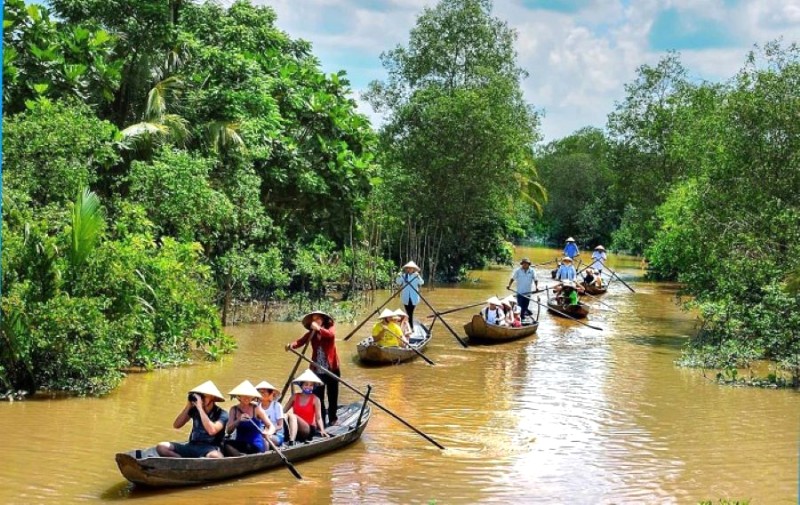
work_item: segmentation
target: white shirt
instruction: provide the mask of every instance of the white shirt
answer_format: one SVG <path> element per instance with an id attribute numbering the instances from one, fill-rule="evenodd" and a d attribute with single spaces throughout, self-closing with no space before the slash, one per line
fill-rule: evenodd
<path id="1" fill-rule="evenodd" d="M 492 324 L 498 325 L 503 322 L 505 317 L 503 309 L 499 307 L 495 309 L 491 309 L 487 306 L 483 311 L 483 316 L 487 323 Z"/>
<path id="2" fill-rule="evenodd" d="M 517 282 L 517 293 L 526 294 L 532 292 L 533 283 L 537 280 L 534 268 L 530 267 L 530 265 L 526 272 L 520 265 L 512 274 L 511 279 L 512 280 Z"/>

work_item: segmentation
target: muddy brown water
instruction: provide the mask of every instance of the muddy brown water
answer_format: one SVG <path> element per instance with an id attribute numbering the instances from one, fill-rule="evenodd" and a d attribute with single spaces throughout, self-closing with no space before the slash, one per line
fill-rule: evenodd
<path id="1" fill-rule="evenodd" d="M 225 392 L 245 378 L 282 385 L 295 360 L 282 346 L 300 334 L 300 324 L 287 322 L 229 328 L 240 344 L 236 352 L 222 361 L 128 376 L 123 385 L 107 397 L 0 402 L 0 431 L 3 440 L 0 461 L 0 503 L 69 503 L 89 501 L 183 504 L 219 502 L 242 503 L 693 503 L 705 499 L 749 499 L 754 504 L 797 503 L 800 439 L 800 394 L 795 391 L 721 387 L 703 377 L 702 372 L 677 368 L 673 364 L 685 339 L 695 330 L 695 320 L 675 305 L 676 285 L 645 282 L 636 259 L 611 256 L 610 264 L 637 293 L 614 281 L 602 300 L 616 310 L 596 305 L 587 322 L 603 327 L 601 332 L 543 313 L 536 337 L 498 346 L 462 348 L 439 322 L 427 354 L 437 366 L 418 360 L 397 366 L 362 368 L 353 358 L 359 337 L 338 344 L 345 379 L 357 385 L 373 384 L 374 398 L 446 446 L 442 452 L 377 409 L 361 441 L 341 451 L 296 466 L 306 479 L 299 483 L 284 468 L 203 487 L 150 491 L 133 488 L 120 476 L 113 459 L 116 452 L 151 445 L 161 440 L 184 440 L 188 431 L 170 428 L 189 388 L 211 378 Z M 473 272 L 474 282 L 424 291 L 425 297 L 441 310 L 504 294 L 510 267 Z M 529 255 L 535 263 L 555 257 L 555 250 L 519 248 L 516 256 Z M 446 316 L 461 337 L 472 310 Z M 538 267 L 539 278 L 550 280 L 546 267 Z M 339 325 L 339 336 L 344 336 L 353 325 Z M 349 392 L 342 392 L 342 402 L 356 398 Z M 430 313 L 419 307 L 419 317 Z M 358 334 L 367 335 L 368 324 Z"/>

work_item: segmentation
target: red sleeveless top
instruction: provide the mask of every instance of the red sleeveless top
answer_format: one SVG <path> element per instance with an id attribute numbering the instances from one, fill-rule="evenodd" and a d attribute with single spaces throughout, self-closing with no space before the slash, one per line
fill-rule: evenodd
<path id="1" fill-rule="evenodd" d="M 305 405 L 301 405 L 299 401 L 299 397 L 296 397 L 293 403 L 293 412 L 311 426 L 315 426 L 315 413 L 314 400 L 315 396 L 313 395 L 306 395 L 309 399 Z"/>

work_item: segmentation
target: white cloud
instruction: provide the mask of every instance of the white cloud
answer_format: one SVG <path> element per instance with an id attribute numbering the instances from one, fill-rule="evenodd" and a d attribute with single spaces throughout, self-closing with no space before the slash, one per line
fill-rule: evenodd
<path id="1" fill-rule="evenodd" d="M 495 0 L 494 15 L 506 20 L 520 34 L 517 46 L 520 66 L 529 71 L 530 77 L 522 83 L 529 102 L 547 112 L 541 125 L 547 141 L 558 138 L 586 125 L 603 126 L 616 101 L 624 98 L 624 84 L 631 81 L 639 65 L 655 63 L 663 55 L 648 48 L 650 31 L 657 16 L 666 9 L 676 9 L 689 24 L 694 17 L 711 20 L 734 39 L 734 47 L 682 50 L 682 60 L 693 76 L 709 80 L 724 80 L 734 75 L 743 64 L 745 55 L 755 42 L 760 44 L 783 35 L 786 42 L 796 41 L 800 32 L 800 0 L 742 0 L 731 6 L 722 0 L 591 0 L 575 13 L 526 9 L 520 0 Z M 373 8 L 358 7 L 354 0 L 254 0 L 274 7 L 278 16 L 278 25 L 292 36 L 310 40 L 327 71 L 344 68 L 360 89 L 370 79 L 386 77 L 379 59 L 380 53 L 407 42 L 409 33 L 423 7 L 435 5 L 436 0 L 387 0 Z M 360 109 L 375 120 L 381 119 L 357 96 Z M 345 33 L 338 33 L 330 26 L 344 26 L 352 27 Z"/>

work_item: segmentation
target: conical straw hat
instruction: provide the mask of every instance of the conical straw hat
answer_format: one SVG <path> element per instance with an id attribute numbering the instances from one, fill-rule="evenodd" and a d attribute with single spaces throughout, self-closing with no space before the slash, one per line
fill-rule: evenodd
<path id="1" fill-rule="evenodd" d="M 381 319 L 392 318 L 396 316 L 395 312 L 391 310 L 385 308 L 378 317 L 378 319 Z"/>
<path id="2" fill-rule="evenodd" d="M 561 260 L 564 262 L 573 262 L 573 259 L 567 256 L 566 256 Z"/>
<path id="3" fill-rule="evenodd" d="M 407 318 L 408 316 L 406 312 L 402 309 L 401 308 L 394 311 L 394 315 L 400 317 Z"/>
<path id="4" fill-rule="evenodd" d="M 421 270 L 419 266 L 413 261 L 409 261 L 409 262 L 404 265 L 403 265 L 402 269 L 409 268 L 411 268 L 418 272 Z"/>
<path id="5" fill-rule="evenodd" d="M 262 381 L 254 387 L 258 390 L 264 389 L 269 390 L 273 390 L 277 391 L 279 389 L 266 381 Z"/>
<path id="6" fill-rule="evenodd" d="M 304 316 L 302 319 L 302 323 L 305 328 L 308 329 L 310 328 L 311 320 L 314 315 L 318 314 L 323 316 L 323 318 L 328 318 L 332 323 L 334 320 L 330 315 L 324 312 L 320 311 L 312 311 Z"/>
<path id="7" fill-rule="evenodd" d="M 600 245 L 599 245 L 595 247 L 595 250 L 604 251 L 605 251 L 605 250 L 604 246 Z"/>
<path id="8" fill-rule="evenodd" d="M 485 303 L 497 305 L 502 305 L 502 304 L 501 300 L 496 297 L 498 296 L 493 296 L 485 301 L 487 302 Z"/>
<path id="9" fill-rule="evenodd" d="M 568 237 L 566 240 L 566 242 L 575 242 L 574 238 L 572 237 Z"/>
<path id="10" fill-rule="evenodd" d="M 225 398 L 213 382 L 209 380 L 194 388 L 189 391 L 189 393 L 197 393 L 207 395 L 214 397 L 219 401 L 225 401 Z"/>
<path id="11" fill-rule="evenodd" d="M 253 385 L 249 380 L 245 380 L 228 393 L 230 395 L 239 397 L 240 396 L 245 396 L 249 397 L 258 398 L 261 396 L 257 389 Z"/>
<path id="12" fill-rule="evenodd" d="M 311 382 L 319 384 L 323 384 L 323 383 L 316 374 L 315 374 L 309 369 L 305 371 L 292 382 L 298 385 L 304 382 Z"/>

